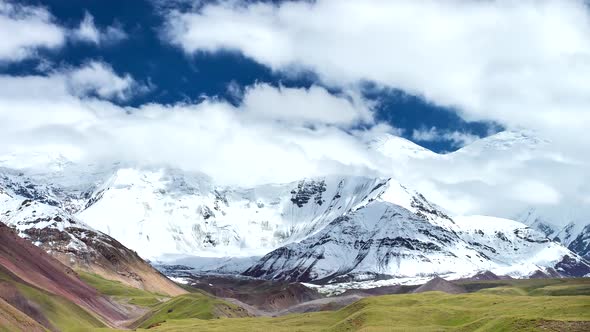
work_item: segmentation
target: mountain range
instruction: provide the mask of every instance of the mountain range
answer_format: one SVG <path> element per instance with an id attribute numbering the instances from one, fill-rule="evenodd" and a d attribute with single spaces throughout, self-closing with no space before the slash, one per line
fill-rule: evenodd
<path id="1" fill-rule="evenodd" d="M 248 188 L 220 185 L 206 175 L 167 167 L 114 164 L 80 164 L 63 157 L 28 154 L 0 158 L 0 220 L 68 266 L 93 272 L 151 291 L 174 295 L 184 292 L 143 261 L 149 261 L 171 276 L 177 276 L 179 270 L 195 273 L 230 273 L 251 277 L 326 284 L 355 281 L 410 279 L 441 275 L 459 278 L 485 271 L 516 277 L 526 277 L 536 274 L 567 276 L 589 275 L 590 219 L 585 218 L 583 209 L 572 219 L 542 210 L 528 207 L 515 220 L 481 216 L 459 216 L 436 204 L 397 177 L 337 176 L 309 178 L 287 183 L 260 185 Z M 451 154 L 439 155 L 398 137 L 387 135 L 368 143 L 368 148 L 380 153 L 396 166 L 418 159 L 447 159 L 482 153 L 482 149 L 489 153 L 536 148 L 543 141 L 519 133 L 500 133 Z"/>

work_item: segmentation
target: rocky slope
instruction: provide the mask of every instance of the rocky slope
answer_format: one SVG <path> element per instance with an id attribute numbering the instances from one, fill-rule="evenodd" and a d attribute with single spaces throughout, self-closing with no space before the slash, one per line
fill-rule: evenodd
<path id="1" fill-rule="evenodd" d="M 590 260 L 590 214 L 585 207 L 579 206 L 565 209 L 559 213 L 553 208 L 531 208 L 517 217 L 518 220 L 538 230 L 543 233 L 549 238 L 566 246 L 571 250 Z"/>
<path id="2" fill-rule="evenodd" d="M 30 241 L 50 254 L 64 264 L 74 269 L 95 273 L 112 280 L 116 280 L 128 285 L 154 292 L 173 296 L 185 293 L 182 289 L 157 271 L 132 251 L 113 238 L 95 230 L 60 208 L 43 202 L 53 203 L 47 200 L 37 201 L 30 198 L 38 198 L 25 190 L 17 190 L 13 187 L 5 188 L 0 187 L 0 206 L 4 207 L 0 217 L 0 221 L 17 230 L 20 236 Z M 28 198 L 19 195 L 24 195 Z"/>
<path id="3" fill-rule="evenodd" d="M 40 324 L 50 329 L 54 328 L 41 308 L 36 297 L 29 299 L 26 293 L 22 293 L 22 284 L 58 297 L 85 309 L 89 313 L 95 316 L 110 326 L 119 326 L 128 319 L 125 308 L 101 295 L 97 291 L 80 280 L 75 272 L 24 239 L 21 238 L 12 230 L 0 222 L 0 297 L 13 307 L 22 312 Z"/>
<path id="4" fill-rule="evenodd" d="M 358 281 L 385 278 L 415 278 L 433 275 L 468 275 L 474 271 L 490 270 L 521 277 L 549 268 L 559 270 L 563 276 L 582 276 L 590 273 L 590 264 L 557 243 L 552 242 L 541 234 L 517 222 L 495 218 L 477 217 L 467 217 L 454 220 L 446 215 L 420 195 L 412 192 L 394 182 L 389 182 L 377 190 L 373 197 L 350 213 L 337 218 L 316 234 L 296 243 L 292 243 L 277 249 L 266 255 L 255 265 L 243 273 L 248 276 L 282 280 L 314 282 L 320 284 L 347 281 Z"/>

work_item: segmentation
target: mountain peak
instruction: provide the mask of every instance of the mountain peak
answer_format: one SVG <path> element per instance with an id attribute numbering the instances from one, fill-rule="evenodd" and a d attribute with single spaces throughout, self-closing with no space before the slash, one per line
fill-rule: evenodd
<path id="1" fill-rule="evenodd" d="M 388 157 L 396 159 L 409 158 L 420 159 L 437 157 L 436 153 L 402 137 L 386 133 L 379 136 L 369 142 L 369 148 L 379 152 Z"/>
<path id="2" fill-rule="evenodd" d="M 493 151 L 509 151 L 512 153 L 522 150 L 530 150 L 539 148 L 550 143 L 549 141 L 541 138 L 533 131 L 524 129 L 522 130 L 509 130 L 500 132 L 475 141 L 472 143 L 450 154 L 450 155 L 457 154 L 482 154 L 489 153 Z"/>

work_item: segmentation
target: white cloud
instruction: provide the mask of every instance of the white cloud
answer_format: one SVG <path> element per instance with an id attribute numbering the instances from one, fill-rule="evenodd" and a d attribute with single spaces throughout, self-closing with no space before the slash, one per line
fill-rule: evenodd
<path id="1" fill-rule="evenodd" d="M 192 171 L 202 171 L 222 183 L 245 184 L 292 181 L 309 176 L 332 174 L 353 174 L 376 175 L 379 158 L 365 148 L 361 135 L 372 135 L 370 131 L 347 132 L 339 127 L 352 125 L 354 118 L 361 122 L 363 112 L 367 112 L 366 106 L 348 96 L 335 97 L 318 88 L 296 90 L 258 85 L 246 89 L 245 103 L 237 107 L 225 102 L 207 98 L 197 103 L 168 105 L 148 104 L 136 108 L 118 106 L 101 98 L 115 96 L 119 93 L 100 89 L 114 85 L 109 80 L 121 80 L 122 76 L 104 70 L 105 64 L 90 63 L 82 68 L 61 70 L 46 76 L 30 76 L 24 77 L 0 76 L 0 156 L 20 152 L 42 151 L 46 153 L 72 155 L 83 161 L 127 162 L 142 165 L 166 165 Z M 336 117 L 319 119 L 308 112 L 302 117 L 298 112 L 300 106 L 320 111 L 318 105 L 324 107 L 323 111 Z M 266 110 L 272 108 L 286 112 L 278 117 L 264 111 L 258 112 L 257 107 Z M 108 80 L 97 79 L 96 71 L 116 75 Z M 373 129 L 380 133 L 388 131 L 389 127 L 382 125 Z M 268 100 L 256 97 L 257 94 L 272 95 Z M 313 129 L 307 125 L 307 120 L 314 121 Z M 71 87 L 83 87 L 81 91 Z"/>
<path id="2" fill-rule="evenodd" d="M 372 122 L 372 115 L 367 101 L 363 100 L 357 93 L 350 92 L 347 96 L 334 96 L 321 87 L 313 86 L 308 89 L 298 88 L 273 87 L 267 84 L 256 84 L 246 90 L 243 101 L 243 107 L 246 113 L 256 117 L 296 123 L 302 125 L 331 124 L 345 126 L 350 126 L 364 122 Z"/>
<path id="3" fill-rule="evenodd" d="M 103 98 L 124 100 L 129 98 L 133 93 L 142 92 L 148 89 L 147 87 L 139 84 L 128 74 L 120 76 L 113 71 L 112 67 L 102 62 L 92 61 L 82 67 L 68 70 L 65 71 L 65 80 L 68 87 L 75 95 L 82 96 L 94 93 Z"/>
<path id="4" fill-rule="evenodd" d="M 54 155 L 63 154 L 79 161 L 83 164 L 99 162 L 119 162 L 137 165 L 165 165 L 191 171 L 202 171 L 221 183 L 245 185 L 292 181 L 305 177 L 334 174 L 376 176 L 396 176 L 405 184 L 422 192 L 429 198 L 455 214 L 482 214 L 510 217 L 530 206 L 551 207 L 559 211 L 588 207 L 587 194 L 590 184 L 587 176 L 588 164 L 565 154 L 559 147 L 530 134 L 502 133 L 490 139 L 479 140 L 456 152 L 440 156 L 421 152 L 415 161 L 401 162 L 405 154 L 412 156 L 415 151 L 406 140 L 393 139 L 392 161 L 365 146 L 386 133 L 400 133 L 396 129 L 378 122 L 368 130 L 348 129 L 352 122 L 299 114 L 292 99 L 293 94 L 298 96 L 295 105 L 321 105 L 332 108 L 320 110 L 339 119 L 343 107 L 353 114 L 363 114 L 366 105 L 355 103 L 349 95 L 335 96 L 304 89 L 296 91 L 262 85 L 245 88 L 244 103 L 236 107 L 226 102 L 206 98 L 197 103 L 168 105 L 148 104 L 137 107 L 121 107 L 103 99 L 118 94 L 109 92 L 100 96 L 100 83 L 79 91 L 72 89 L 70 81 L 77 73 L 93 72 L 93 68 L 110 68 L 105 71 L 121 79 L 125 77 L 114 73 L 107 64 L 90 65 L 80 68 L 68 68 L 42 76 L 15 77 L 0 74 L 0 160 L 7 160 L 5 156 L 24 153 L 28 162 L 35 153 Z M 258 98 L 256 103 L 248 102 L 247 94 L 273 94 L 272 98 Z M 253 108 L 287 110 L 287 114 L 273 115 Z M 308 124 L 308 120 L 314 123 L 313 130 Z M 395 149 L 395 142 L 403 145 Z M 347 114 L 344 119 L 354 118 Z"/>
<path id="5" fill-rule="evenodd" d="M 127 34 L 117 24 L 100 29 L 95 26 L 93 16 L 87 12 L 77 28 L 70 30 L 57 23 L 49 11 L 43 7 L 22 5 L 15 2 L 0 0 L 0 62 L 13 62 L 37 56 L 39 49 L 58 49 L 62 47 L 67 39 L 88 42 L 96 44 L 114 43 L 127 38 Z"/>
<path id="6" fill-rule="evenodd" d="M 534 208 L 547 218 L 552 218 L 559 223 L 568 223 L 575 220 L 586 221 L 590 219 L 590 203 L 587 198 L 590 179 L 587 175 L 590 163 L 584 160 L 586 156 L 575 158 L 567 154 L 560 145 L 538 137 L 538 133 L 527 131 L 508 132 L 500 133 L 474 142 L 455 152 L 446 155 L 422 154 L 418 158 L 408 157 L 404 163 L 394 158 L 390 161 L 390 168 L 401 181 L 416 189 L 451 213 L 457 215 L 482 214 L 510 218 L 514 218 L 528 209 Z M 390 146 L 390 156 L 396 153 L 404 155 L 403 150 Z"/>
<path id="7" fill-rule="evenodd" d="M 469 144 L 474 142 L 475 141 L 480 138 L 479 136 L 467 133 L 457 131 L 453 131 L 451 132 L 447 132 L 442 135 L 445 140 L 453 142 L 453 145 L 457 147 L 462 147 Z"/>
<path id="8" fill-rule="evenodd" d="M 587 198 L 590 140 L 587 129 L 590 118 L 590 12 L 585 1 L 530 0 L 518 1 L 452 1 L 319 0 L 274 4 L 242 1 L 218 2 L 187 11 L 168 11 L 166 30 L 167 40 L 189 53 L 234 50 L 274 70 L 291 74 L 307 70 L 313 71 L 328 85 L 350 88 L 367 81 L 423 97 L 429 103 L 455 108 L 466 120 L 493 120 L 510 129 L 530 128 L 535 130 L 535 135 L 549 140 L 536 139 L 534 135 L 502 134 L 490 140 L 475 141 L 472 135 L 432 127 L 412 132 L 414 141 L 449 141 L 459 146 L 470 144 L 464 150 L 444 156 L 421 157 L 417 160 L 403 161 L 403 147 L 389 153 L 396 157 L 388 166 L 374 164 L 383 174 L 394 173 L 401 181 L 421 191 L 428 197 L 455 214 L 485 214 L 511 218 L 529 207 L 539 208 L 561 220 L 572 211 L 587 218 L 590 214 Z"/>
<path id="9" fill-rule="evenodd" d="M 511 194 L 512 194 L 513 198 L 531 205 L 551 205 L 559 203 L 561 198 L 559 192 L 547 184 L 542 182 L 527 180 L 518 182 L 513 186 Z"/>
<path id="10" fill-rule="evenodd" d="M 109 43 L 117 42 L 127 38 L 127 34 L 118 26 L 108 26 L 102 31 L 98 28 L 96 26 L 94 22 L 94 17 L 90 13 L 86 12 L 85 15 L 78 28 L 71 31 L 71 35 L 74 40 L 84 41 L 96 44 Z"/>
<path id="11" fill-rule="evenodd" d="M 420 141 L 434 141 L 441 140 L 442 138 L 440 134 L 438 132 L 435 127 L 433 127 L 429 129 L 413 130 L 412 137 L 413 140 Z"/>
<path id="12" fill-rule="evenodd" d="M 431 127 L 430 129 L 413 130 L 412 134 L 412 138 L 414 141 L 423 142 L 447 141 L 456 147 L 462 147 L 471 143 L 475 141 L 480 138 L 479 136 L 463 132 L 455 131 L 441 131 L 435 127 Z"/>
<path id="13" fill-rule="evenodd" d="M 468 120 L 494 120 L 510 128 L 527 127 L 542 131 L 547 136 L 578 153 L 590 147 L 586 126 L 590 121 L 590 83 L 590 12 L 584 0 L 561 1 L 555 0 L 492 1 L 460 0 L 443 1 L 319 0 L 315 1 L 282 2 L 278 4 L 238 1 L 224 1 L 212 3 L 187 12 L 171 10 L 167 13 L 166 39 L 189 53 L 235 50 L 275 70 L 292 72 L 299 69 L 312 70 L 325 82 L 337 86 L 350 86 L 366 80 L 424 97 L 429 102 L 458 109 L 461 115 Z"/>
<path id="14" fill-rule="evenodd" d="M 149 87 L 137 82 L 128 74 L 120 76 L 107 64 L 99 61 L 91 61 L 79 67 L 68 67 L 53 71 L 49 76 L 39 76 L 35 75 L 18 77 L 6 75 L 0 75 L 0 85 L 2 89 L 0 93 L 0 103 L 16 103 L 15 113 L 20 103 L 25 102 L 33 108 L 36 102 L 43 103 L 49 101 L 60 101 L 66 99 L 71 100 L 72 96 L 83 98 L 96 96 L 105 99 L 112 99 L 125 100 L 135 94 L 145 92 Z M 51 111 L 42 111 L 50 117 L 52 112 L 60 113 L 57 107 Z M 64 105 L 67 109 L 70 105 Z M 28 121 L 34 122 L 32 118 Z"/>
<path id="15" fill-rule="evenodd" d="M 50 49 L 55 49 L 60 47 L 64 44 L 66 32 L 60 26 L 54 23 L 51 14 L 43 7 L 26 6 L 15 3 L 0 0 L 0 62 L 18 61 L 35 55 L 37 50 L 41 48 Z"/>

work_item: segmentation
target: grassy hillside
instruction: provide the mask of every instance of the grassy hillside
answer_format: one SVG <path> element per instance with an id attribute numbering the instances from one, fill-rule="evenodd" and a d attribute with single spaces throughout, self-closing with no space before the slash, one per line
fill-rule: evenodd
<path id="1" fill-rule="evenodd" d="M 168 320 L 159 326 L 154 327 L 152 331 L 177 331 L 184 330 L 217 331 L 239 330 L 244 331 L 367 331 L 415 330 L 426 331 L 461 331 L 534 330 L 538 327 L 551 324 L 563 330 L 572 330 L 579 320 L 590 321 L 590 296 L 542 297 L 493 295 L 478 293 L 459 295 L 452 295 L 436 292 L 431 293 L 383 296 L 364 299 L 339 311 L 292 315 L 278 318 L 258 318 L 224 319 L 206 321 L 196 319 Z M 588 330 L 590 323 L 580 323 L 581 331 Z"/>
<path id="2" fill-rule="evenodd" d="M 147 312 L 132 325 L 139 331 L 182 331 L 187 330 L 210 331 L 367 331 L 534 331 L 590 331 L 590 279 L 549 279 L 473 281 L 460 284 L 472 293 L 454 295 L 438 292 L 378 296 L 366 298 L 337 311 L 296 314 L 279 317 L 249 317 L 244 309 L 200 291 L 171 298 L 131 287 L 116 281 L 107 280 L 97 275 L 81 272 L 81 278 L 100 292 L 123 302 L 144 307 Z M 14 286 L 22 296 L 35 305 L 52 327 L 64 331 L 107 331 L 103 323 L 78 306 L 64 299 L 18 281 L 7 274 L 0 273 L 0 282 Z M 12 330 L 16 326 L 29 326 L 28 330 L 43 330 L 39 325 L 7 303 L 0 303 L 0 330 Z"/>
<path id="3" fill-rule="evenodd" d="M 26 298 L 32 301 L 40 306 L 41 311 L 50 322 L 61 331 L 76 331 L 89 329 L 95 327 L 101 327 L 105 325 L 86 311 L 75 304 L 63 298 L 41 291 L 29 286 L 22 285 L 17 288 L 24 294 Z"/>
<path id="4" fill-rule="evenodd" d="M 27 331 L 34 332 L 40 331 L 38 332 L 46 331 L 46 329 L 38 323 L 2 299 L 0 297 L 0 332 L 4 332 L 17 331 L 23 329 Z"/>
<path id="5" fill-rule="evenodd" d="M 87 330 L 98 327 L 104 327 L 103 323 L 80 307 L 64 298 L 52 294 L 34 287 L 18 282 L 8 275 L 4 273 L 0 272 L 0 281 L 15 286 L 18 291 L 26 300 L 35 305 L 40 313 L 50 322 L 52 326 L 62 331 L 72 331 Z M 20 316 L 13 316 L 17 318 Z"/>
<path id="6" fill-rule="evenodd" d="M 171 299 L 163 295 L 151 293 L 146 291 L 128 286 L 120 282 L 105 279 L 97 275 L 84 272 L 79 272 L 80 276 L 85 282 L 94 287 L 102 294 L 107 295 L 121 302 L 128 303 L 148 308 L 151 310 L 147 313 L 133 325 L 145 328 L 158 325 L 163 322 L 170 320 L 183 319 L 194 319 L 207 320 L 222 317 L 243 317 L 247 316 L 246 311 L 240 307 L 217 298 L 198 290 L 192 289 L 193 293 L 177 296 Z"/>
<path id="7" fill-rule="evenodd" d="M 209 320 L 222 317 L 227 318 L 246 317 L 247 313 L 244 309 L 240 307 L 201 292 L 194 293 L 178 296 L 169 301 L 156 306 L 149 317 L 138 325 L 144 328 L 156 326 L 164 322 L 171 320 L 192 318 L 200 320 Z"/>
<path id="8" fill-rule="evenodd" d="M 462 282 L 461 285 L 470 291 L 478 291 L 490 294 L 519 295 L 540 296 L 563 296 L 590 295 L 590 279 L 586 278 L 573 278 L 569 279 L 525 279 L 503 280 Z"/>
<path id="9" fill-rule="evenodd" d="M 390 295 L 366 298 L 338 311 L 298 314 L 274 318 L 264 317 L 205 320 L 201 319 L 186 319 L 183 302 L 176 302 L 172 312 L 168 313 L 164 305 L 154 320 L 147 321 L 142 327 L 152 326 L 151 331 L 180 331 L 184 330 L 215 331 L 239 330 L 244 331 L 400 331 L 408 330 L 417 331 L 534 331 L 538 330 L 553 331 L 590 331 L 590 295 L 585 295 L 590 284 L 590 279 L 558 279 L 556 280 L 521 280 L 477 282 L 479 291 L 468 294 L 453 295 L 437 292 L 417 294 Z"/>
<path id="10" fill-rule="evenodd" d="M 126 285 L 120 282 L 106 279 L 96 274 L 93 274 L 81 271 L 77 271 L 81 279 L 98 290 L 101 294 L 110 296 L 119 301 L 124 302 L 143 307 L 151 308 L 169 299 L 167 296 L 153 293 Z"/>

